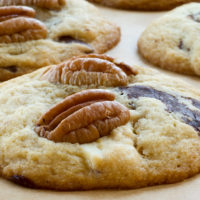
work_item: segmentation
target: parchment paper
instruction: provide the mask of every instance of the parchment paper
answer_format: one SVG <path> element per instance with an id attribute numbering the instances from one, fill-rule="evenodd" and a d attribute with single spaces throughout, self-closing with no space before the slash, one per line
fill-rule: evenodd
<path id="1" fill-rule="evenodd" d="M 98 199 L 105 200 L 103 199 L 116 200 L 120 199 L 127 200 L 192 200 L 196 200 L 200 199 L 200 175 L 199 175 L 176 184 L 165 185 L 133 190 L 104 190 L 90 191 L 68 192 L 60 192 L 45 190 L 41 190 L 29 189 L 21 187 L 1 178 L 0 179 L 0 200 L 42 200 L 40 199 L 49 200 L 83 200 Z M 144 12 L 126 11 L 99 7 L 102 14 L 108 19 L 116 23 L 121 27 L 122 35 L 121 41 L 119 45 L 108 53 L 110 55 L 117 58 L 119 60 L 127 62 L 129 64 L 134 65 L 134 64 L 143 66 L 147 67 L 151 67 L 155 68 L 144 61 L 140 57 L 137 52 L 137 39 L 141 33 L 150 22 L 164 14 L 164 12 Z M 200 78 L 196 77 L 181 75 L 156 68 L 158 70 L 184 80 L 196 87 L 200 89 Z"/>

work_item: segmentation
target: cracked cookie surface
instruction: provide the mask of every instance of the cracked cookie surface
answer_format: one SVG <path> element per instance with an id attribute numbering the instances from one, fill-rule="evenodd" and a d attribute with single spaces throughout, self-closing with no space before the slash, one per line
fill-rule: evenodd
<path id="1" fill-rule="evenodd" d="M 141 55 L 147 60 L 151 63 L 162 68 L 181 73 L 187 74 L 196 75 L 200 76 L 200 61 L 199 57 L 200 53 L 200 42 L 199 38 L 200 30 L 200 3 L 190 3 L 182 6 L 173 10 L 151 24 L 146 29 L 142 34 L 139 39 L 138 44 L 138 48 Z"/>
<path id="2" fill-rule="evenodd" d="M 124 9 L 143 10 L 149 11 L 152 10 L 152 11 L 165 10 L 171 9 L 184 3 L 195 2 L 191 0 L 172 0 L 168 1 L 164 0 L 159 0 L 155 1 L 151 0 L 88 0 L 88 1 L 96 3 L 98 3 L 111 7 L 121 8 Z M 196 2 L 199 2 L 199 0 L 196 0 Z"/>
<path id="3" fill-rule="evenodd" d="M 152 185 L 177 182 L 196 174 L 200 172 L 200 92 L 185 83 L 146 68 L 135 67 L 133 71 L 137 70 L 137 74 L 128 74 L 128 84 L 119 86 L 106 86 L 100 82 L 98 86 L 94 84 L 84 85 L 70 85 L 70 83 L 53 82 L 43 76 L 51 67 L 43 68 L 31 73 L 8 81 L 0 85 L 0 118 L 1 122 L 0 131 L 0 168 L 2 176 L 24 186 L 62 190 L 81 190 L 107 188 L 137 188 Z M 109 134 L 98 136 L 93 141 L 81 144 L 72 138 L 71 142 L 55 142 L 42 134 L 38 135 L 35 129 L 38 124 L 48 125 L 48 128 L 60 123 L 60 119 L 50 123 L 53 116 L 62 113 L 65 106 L 68 113 L 69 107 L 73 109 L 72 116 L 81 107 L 92 109 L 91 105 L 97 105 L 97 101 L 101 104 L 106 101 L 120 104 L 129 111 L 130 116 L 128 120 L 109 131 Z M 77 128 L 85 129 L 84 134 L 89 129 L 93 135 L 93 129 L 96 122 L 101 123 L 98 117 L 91 117 L 97 121 L 88 128 L 89 121 L 79 111 L 76 119 L 83 125 L 86 120 L 86 125 Z M 107 115 L 115 117 L 107 106 L 105 111 L 101 111 Z M 95 91 L 98 87 L 99 92 L 83 96 L 89 91 Z M 70 128 L 74 126 L 74 120 L 70 120 Z M 100 106 L 95 111 L 95 115 L 98 115 Z M 104 120 L 104 128 L 108 126 Z M 76 97 L 81 93 L 81 98 Z M 70 95 L 74 95 L 72 99 Z"/>
<path id="4" fill-rule="evenodd" d="M 114 47 L 120 41 L 120 28 L 109 22 L 101 16 L 97 9 L 92 5 L 84 0 L 71 0 L 53 1 L 55 0 L 44 1 L 44 4 L 40 4 L 40 1 L 14 1 L 4 1 L 0 2 L 0 20 L 2 19 L 6 21 L 0 22 L 0 29 L 3 28 L 0 31 L 0 81 L 4 81 L 14 77 L 28 73 L 45 66 L 59 63 L 73 56 L 87 54 L 94 52 L 98 53 L 102 53 Z M 27 6 L 35 10 L 34 19 L 28 19 L 28 15 L 26 20 L 20 15 L 28 14 L 24 12 L 20 12 L 16 9 L 10 9 L 10 11 L 2 11 L 4 6 L 11 7 L 23 7 Z M 43 25 L 43 33 L 40 29 L 38 34 L 28 23 L 28 20 L 31 21 L 36 20 L 39 24 L 39 20 Z M 6 31 L 12 29 L 7 25 L 15 27 L 14 32 Z M 24 23 L 28 29 L 24 31 Z M 24 20 L 19 22 L 20 17 Z M 34 27 L 36 27 L 36 22 L 34 22 Z M 23 27 L 19 26 L 23 22 Z M 18 26 L 14 26 L 18 22 Z M 39 38 L 39 34 L 43 34 Z M 24 22 L 27 22 L 27 26 Z M 7 29 L 4 28 L 6 25 Z M 19 30 L 21 27 L 22 31 Z"/>

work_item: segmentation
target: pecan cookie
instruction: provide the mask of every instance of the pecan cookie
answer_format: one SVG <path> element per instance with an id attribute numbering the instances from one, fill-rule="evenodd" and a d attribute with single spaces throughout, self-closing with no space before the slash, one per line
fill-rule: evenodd
<path id="1" fill-rule="evenodd" d="M 151 63 L 160 67 L 163 68 L 181 73 L 188 74 L 196 75 L 200 76 L 200 57 L 199 59 L 200 51 L 200 42 L 199 38 L 200 28 L 199 24 L 200 20 L 200 3 L 191 3 L 175 9 L 154 22 L 143 32 L 138 42 L 138 48 L 141 55 Z"/>
<path id="2" fill-rule="evenodd" d="M 0 118 L 1 122 L 0 131 L 0 168 L 2 176 L 14 182 L 28 187 L 64 190 L 83 190 L 99 188 L 137 188 L 152 185 L 177 182 L 196 174 L 200 172 L 200 92 L 182 82 L 146 68 L 130 67 L 123 63 L 116 63 L 111 57 L 100 55 L 85 56 L 75 57 L 60 65 L 43 68 L 31 73 L 5 82 L 0 85 Z M 106 76 L 111 80 L 111 84 L 103 81 Z M 93 76 L 97 77 L 97 81 L 93 81 Z M 86 81 L 88 78 L 92 82 Z"/>
<path id="3" fill-rule="evenodd" d="M 120 28 L 109 22 L 99 15 L 98 11 L 94 6 L 83 0 L 47 0 L 43 1 L 23 0 L 4 0 L 0 2 L 0 82 L 32 71 L 45 66 L 59 63 L 73 56 L 78 55 L 88 54 L 93 52 L 102 53 L 110 49 L 117 44 L 120 38 Z"/>
<path id="4" fill-rule="evenodd" d="M 142 10 L 146 10 L 146 11 L 150 10 L 155 11 L 162 10 L 166 10 L 171 9 L 184 3 L 195 2 L 191 0 L 172 0 L 168 1 L 164 0 L 155 0 L 157 1 L 149 0 L 88 0 L 88 1 L 96 3 L 99 3 L 108 6 L 118 8 L 127 9 Z M 199 0 L 194 0 L 197 2 L 199 2 Z"/>

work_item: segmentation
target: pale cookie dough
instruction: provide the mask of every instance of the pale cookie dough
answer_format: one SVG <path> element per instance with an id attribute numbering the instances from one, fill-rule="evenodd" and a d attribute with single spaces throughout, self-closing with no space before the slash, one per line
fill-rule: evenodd
<path id="1" fill-rule="evenodd" d="M 62 190 L 82 190 L 106 188 L 136 188 L 159 184 L 172 183 L 183 180 L 200 172 L 200 91 L 195 90 L 191 86 L 167 76 L 152 70 L 135 66 L 134 69 L 139 72 L 128 76 L 128 81 L 126 85 L 113 87 L 99 86 L 93 84 L 89 85 L 77 86 L 72 82 L 73 85 L 55 82 L 56 76 L 51 79 L 45 75 L 51 68 L 43 68 L 31 73 L 5 82 L 0 85 L 0 168 L 2 176 L 17 183 L 30 187 L 43 188 Z M 77 143 L 57 142 L 38 135 L 35 130 L 38 121 L 44 113 L 70 95 L 83 90 L 94 88 L 105 89 L 115 94 L 115 101 L 126 107 L 130 113 L 130 120 L 123 125 L 113 129 L 109 135 L 100 138 L 92 142 L 81 144 Z M 85 118 L 78 122 L 84 123 Z M 98 62 L 100 65 L 102 60 L 99 58 Z"/>
<path id="2" fill-rule="evenodd" d="M 126 9 L 141 10 L 147 10 L 145 11 L 152 10 L 156 11 L 161 10 L 166 10 L 171 9 L 184 3 L 195 2 L 191 0 L 168 0 L 170 1 L 162 0 L 155 0 L 157 1 L 149 0 L 89 0 L 90 2 L 99 3 L 108 6 L 118 8 Z M 199 2 L 199 0 L 196 0 L 196 2 Z"/>
<path id="3" fill-rule="evenodd" d="M 5 43 L 0 43 L 0 82 L 32 71 L 47 65 L 59 63 L 75 55 L 88 54 L 93 52 L 102 53 L 114 47 L 120 41 L 120 28 L 109 22 L 101 16 L 97 9 L 92 5 L 84 0 L 67 0 L 65 5 L 58 9 L 44 9 L 32 6 L 36 12 L 36 19 L 40 20 L 47 28 L 48 34 L 46 39 L 30 40 L 25 42 Z M 8 1 L 0 2 L 0 7 L 6 4 L 10 5 L 12 1 Z M 3 26 L 4 30 L 7 27 Z"/>
<path id="4" fill-rule="evenodd" d="M 199 37 L 200 31 L 200 3 L 191 3 L 175 9 L 154 22 L 143 32 L 139 39 L 138 44 L 139 53 L 147 60 L 151 63 L 160 67 L 163 68 L 185 74 L 200 75 L 200 41 Z"/>

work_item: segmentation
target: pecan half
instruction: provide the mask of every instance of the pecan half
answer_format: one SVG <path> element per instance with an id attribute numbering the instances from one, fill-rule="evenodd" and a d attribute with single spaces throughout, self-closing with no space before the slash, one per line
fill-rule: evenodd
<path id="1" fill-rule="evenodd" d="M 5 7 L 0 7 L 0 22 L 8 20 L 12 18 L 15 18 L 21 16 L 29 17 L 34 18 L 35 16 L 35 10 L 31 8 L 24 6 L 7 6 Z"/>
<path id="2" fill-rule="evenodd" d="M 66 0 L 1 0 L 0 5 L 1 6 L 19 5 L 35 6 L 48 9 L 59 9 L 64 5 L 66 4 Z"/>
<path id="3" fill-rule="evenodd" d="M 116 63 L 113 58 L 103 55 L 92 54 L 92 55 L 83 56 L 75 57 L 65 62 L 47 69 L 42 76 L 42 79 L 45 79 L 53 83 L 58 83 L 76 85 L 78 86 L 83 85 L 91 85 L 100 86 L 98 85 L 105 86 L 123 86 L 127 85 L 128 81 L 128 75 L 136 75 L 137 71 L 127 65 L 123 63 Z"/>
<path id="4" fill-rule="evenodd" d="M 129 121 L 130 117 L 129 110 L 124 106 L 119 103 L 113 101 L 115 97 L 114 94 L 104 90 L 98 90 L 92 89 L 90 90 L 85 90 L 67 97 L 64 101 L 56 105 L 43 115 L 38 122 L 35 130 L 39 136 L 44 137 L 55 142 L 63 142 L 78 143 L 82 144 L 85 143 L 92 142 L 103 136 L 108 135 L 113 129 L 117 127 L 125 124 Z"/>
<path id="5" fill-rule="evenodd" d="M 35 16 L 35 11 L 31 8 L 19 6 L 11 6 L 7 7 L 4 7 L 0 8 L 0 43 L 1 43 L 24 42 L 30 40 L 35 40 L 42 39 L 47 37 L 47 31 L 46 27 L 43 23 L 38 20 L 32 18 L 30 18 Z"/>

